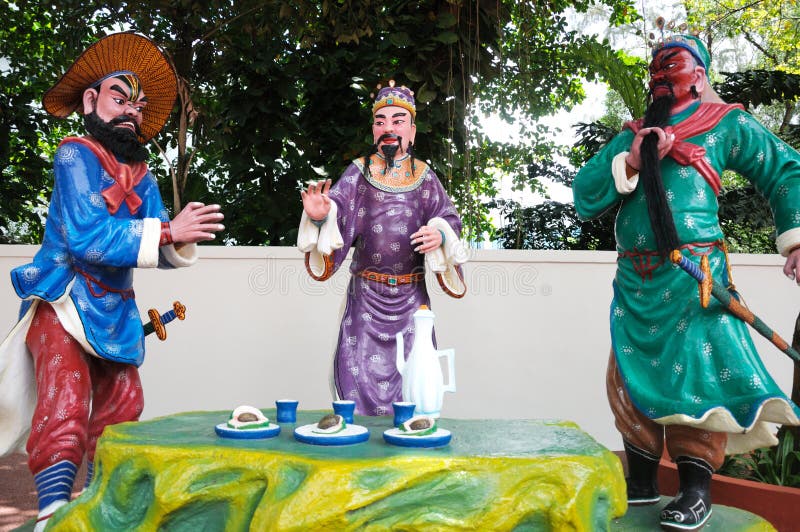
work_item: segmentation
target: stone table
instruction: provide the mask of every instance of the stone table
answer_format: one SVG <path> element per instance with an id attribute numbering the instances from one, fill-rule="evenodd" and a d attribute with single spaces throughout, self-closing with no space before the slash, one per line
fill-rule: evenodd
<path id="1" fill-rule="evenodd" d="M 297 424 L 282 424 L 280 436 L 268 439 L 241 440 L 217 437 L 214 426 L 227 420 L 230 411 L 184 413 L 136 423 L 125 423 L 107 428 L 97 446 L 95 479 L 85 493 L 55 514 L 48 530 L 310 530 L 607 530 L 613 519 L 624 514 L 627 506 L 622 466 L 618 458 L 571 422 L 539 420 L 469 420 L 439 419 L 439 426 L 453 432 L 449 446 L 425 449 L 392 446 L 383 441 L 382 432 L 391 427 L 391 417 L 355 417 L 355 423 L 370 428 L 369 441 L 347 446 L 321 446 L 298 443 L 293 436 L 294 427 L 318 421 L 327 411 L 299 411 Z M 263 409 L 265 415 L 274 421 L 275 409 Z"/>

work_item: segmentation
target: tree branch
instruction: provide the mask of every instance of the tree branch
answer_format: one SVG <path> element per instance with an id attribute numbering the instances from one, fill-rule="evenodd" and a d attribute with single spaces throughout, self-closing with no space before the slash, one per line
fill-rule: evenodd
<path id="1" fill-rule="evenodd" d="M 742 33 L 747 41 L 749 42 L 767 57 L 774 61 L 776 64 L 781 63 L 777 57 L 762 46 L 754 39 L 748 31 L 742 29 Z"/>
<path id="2" fill-rule="evenodd" d="M 174 209 L 177 213 L 180 209 L 180 199 L 178 191 L 177 175 L 171 161 L 169 159 L 165 152 L 155 140 L 151 140 L 151 143 L 157 148 L 169 171 L 171 177 L 173 192 L 173 197 Z"/>
<path id="3" fill-rule="evenodd" d="M 230 24 L 242 17 L 248 15 L 257 11 L 264 7 L 267 3 L 262 3 L 228 20 L 223 21 L 218 25 L 201 37 L 198 42 L 203 42 L 219 31 L 225 26 Z"/>

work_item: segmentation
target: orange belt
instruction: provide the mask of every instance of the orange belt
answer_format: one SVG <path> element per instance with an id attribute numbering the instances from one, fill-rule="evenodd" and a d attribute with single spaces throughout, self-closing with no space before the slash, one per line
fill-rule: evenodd
<path id="1" fill-rule="evenodd" d="M 424 272 L 406 274 L 396 275 L 384 274 L 367 270 L 365 270 L 357 273 L 359 276 L 369 280 L 393 286 L 418 282 L 424 280 Z"/>

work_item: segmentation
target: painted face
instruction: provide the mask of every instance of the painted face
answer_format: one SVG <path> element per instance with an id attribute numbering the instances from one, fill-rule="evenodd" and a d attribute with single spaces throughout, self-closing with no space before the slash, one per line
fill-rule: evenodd
<path id="1" fill-rule="evenodd" d="M 375 111 L 372 129 L 374 142 L 378 145 L 379 151 L 381 145 L 387 144 L 397 144 L 402 138 L 402 143 L 400 147 L 400 153 L 406 153 L 409 142 L 413 143 L 416 131 L 416 125 L 413 123 L 411 113 L 404 108 L 397 106 L 387 106 Z"/>
<path id="2" fill-rule="evenodd" d="M 684 107 L 692 101 L 691 88 L 694 84 L 698 91 L 702 91 L 705 75 L 704 69 L 698 65 L 689 51 L 682 48 L 666 48 L 657 53 L 649 67 L 650 76 L 649 87 L 654 99 L 665 95 L 672 91 L 676 99 L 675 107 Z"/>
<path id="3" fill-rule="evenodd" d="M 147 103 L 147 99 L 136 77 L 131 75 L 121 75 L 104 80 L 99 87 L 95 101 L 95 111 L 102 120 L 119 128 L 124 128 L 136 132 L 143 119 L 142 114 Z"/>

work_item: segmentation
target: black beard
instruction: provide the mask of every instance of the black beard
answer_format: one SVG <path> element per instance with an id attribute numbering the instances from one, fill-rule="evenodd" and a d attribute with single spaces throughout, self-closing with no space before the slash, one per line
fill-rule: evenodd
<path id="1" fill-rule="evenodd" d="M 385 144 L 381 146 L 381 150 L 386 158 L 387 164 L 387 168 L 392 168 L 394 165 L 394 158 L 399 148 L 398 144 L 391 144 L 389 145 Z"/>
<path id="2" fill-rule="evenodd" d="M 118 117 L 106 122 L 97 115 L 96 110 L 84 116 L 84 124 L 89 133 L 117 157 L 126 162 L 141 162 L 147 159 L 148 151 L 138 139 L 140 132 L 138 124 L 125 117 Z M 135 125 L 136 132 L 114 126 L 127 121 L 131 121 Z"/>
<path id="3" fill-rule="evenodd" d="M 674 222 L 674 218 L 667 199 L 661 172 L 661 162 L 658 157 L 658 136 L 654 133 L 650 133 L 643 139 L 640 150 L 641 167 L 639 172 L 647 205 L 650 222 L 656 241 L 657 251 L 661 257 L 666 258 L 672 250 L 677 249 L 679 245 L 679 240 Z M 671 111 L 675 103 L 675 95 L 671 89 L 669 94 L 654 100 L 647 109 L 644 118 L 643 127 L 658 127 L 662 128 L 668 125 Z"/>
<path id="4" fill-rule="evenodd" d="M 667 81 L 656 86 L 665 86 L 669 89 L 669 93 L 663 96 L 654 99 L 648 107 L 645 113 L 643 127 L 665 127 L 668 123 L 672 108 L 675 103 L 675 96 L 672 84 Z"/>
<path id="5" fill-rule="evenodd" d="M 397 144 L 385 144 L 380 147 L 386 159 L 386 169 L 393 168 L 394 164 L 394 159 L 399 149 L 402 142 L 402 137 L 389 133 L 387 133 L 380 136 L 376 143 L 379 144 L 388 139 L 397 139 Z"/>

